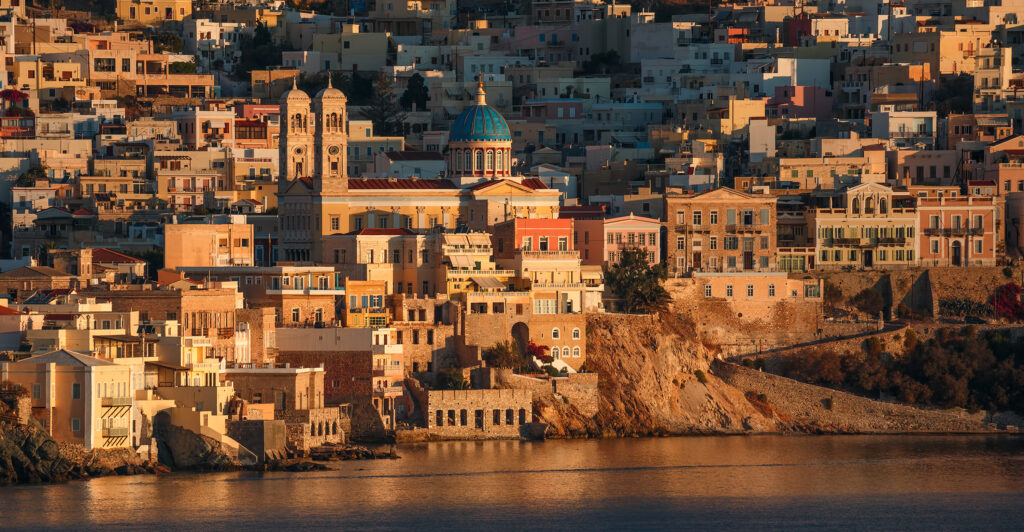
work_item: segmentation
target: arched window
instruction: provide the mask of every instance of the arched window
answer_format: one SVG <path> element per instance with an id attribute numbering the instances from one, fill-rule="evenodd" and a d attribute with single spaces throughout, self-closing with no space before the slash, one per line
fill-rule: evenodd
<path id="1" fill-rule="evenodd" d="M 464 171 L 472 171 L 472 155 L 471 150 L 466 149 L 468 150 L 464 150 Z"/>
<path id="2" fill-rule="evenodd" d="M 555 347 L 551 348 L 551 354 L 552 358 L 556 360 L 561 358 L 561 356 L 559 347 Z"/>
<path id="3" fill-rule="evenodd" d="M 502 151 L 499 151 L 496 158 L 496 169 L 499 173 L 503 171 L 503 167 L 504 155 Z"/>
<path id="4" fill-rule="evenodd" d="M 452 160 L 452 168 L 455 170 L 461 171 L 463 167 L 461 153 L 457 150 L 453 150 L 451 158 Z"/>
<path id="5" fill-rule="evenodd" d="M 852 202 L 852 208 L 853 214 L 860 214 L 860 202 L 858 198 L 854 198 Z"/>
<path id="6" fill-rule="evenodd" d="M 573 352 L 572 357 L 577 358 L 581 356 L 581 352 L 580 347 L 577 346 L 573 348 Z"/>
<path id="7" fill-rule="evenodd" d="M 553 328 L 552 331 L 551 335 L 552 339 L 559 339 L 560 337 L 560 332 L 559 328 Z"/>
<path id="8" fill-rule="evenodd" d="M 484 157 L 483 150 L 476 150 L 476 163 L 475 170 L 483 170 L 484 166 Z"/>
<path id="9" fill-rule="evenodd" d="M 488 150 L 486 154 L 486 170 L 491 171 L 494 169 L 494 151 Z"/>
<path id="10" fill-rule="evenodd" d="M 874 198 L 870 197 L 868 197 L 865 201 L 865 213 L 868 214 L 874 214 Z"/>
<path id="11" fill-rule="evenodd" d="M 578 328 L 574 328 L 572 331 L 572 339 L 577 340 L 581 338 L 581 330 Z"/>
<path id="12" fill-rule="evenodd" d="M 886 198 L 880 198 L 879 203 L 879 213 L 882 214 L 887 214 L 888 206 Z"/>

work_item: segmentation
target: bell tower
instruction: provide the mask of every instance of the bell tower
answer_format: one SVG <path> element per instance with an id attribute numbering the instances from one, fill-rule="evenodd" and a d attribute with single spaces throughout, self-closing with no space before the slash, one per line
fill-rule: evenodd
<path id="1" fill-rule="evenodd" d="M 306 93 L 298 89 L 294 79 L 293 88 L 284 95 L 280 115 L 280 126 L 281 130 L 279 146 L 280 181 L 284 187 L 292 180 L 313 175 L 314 170 L 313 163 L 314 159 L 313 155 L 315 122 L 310 107 L 310 99 Z"/>
<path id="2" fill-rule="evenodd" d="M 334 88 L 328 75 L 328 86 L 315 96 L 313 102 L 313 110 L 316 117 L 315 151 L 314 188 L 327 194 L 347 193 L 347 97 L 339 90 Z"/>

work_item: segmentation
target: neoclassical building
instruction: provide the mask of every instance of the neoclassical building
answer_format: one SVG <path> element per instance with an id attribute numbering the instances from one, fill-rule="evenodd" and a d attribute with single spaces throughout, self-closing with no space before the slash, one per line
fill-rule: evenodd
<path id="1" fill-rule="evenodd" d="M 343 234 L 370 228 L 404 228 L 417 233 L 462 229 L 486 231 L 494 224 L 515 218 L 557 218 L 561 193 L 546 187 L 540 180 L 512 176 L 511 135 L 507 123 L 500 113 L 486 104 L 486 95 L 481 84 L 476 95 L 476 103 L 466 108 L 455 120 L 450 131 L 447 179 L 366 178 L 346 175 L 347 132 L 347 100 L 340 91 L 329 86 L 311 99 L 303 91 L 293 88 L 283 96 L 281 111 L 279 206 L 280 210 L 280 260 L 331 263 L 331 257 L 323 257 L 323 238 L 328 235 Z"/>

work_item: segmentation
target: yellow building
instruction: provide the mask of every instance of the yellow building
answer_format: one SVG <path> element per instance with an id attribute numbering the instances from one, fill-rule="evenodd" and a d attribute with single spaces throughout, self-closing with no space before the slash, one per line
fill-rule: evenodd
<path id="1" fill-rule="evenodd" d="M 83 445 L 86 449 L 130 447 L 132 443 L 130 437 L 132 404 L 132 388 L 130 368 L 73 351 L 59 350 L 25 359 L 19 362 L 0 363 L 0 381 L 7 381 L 21 385 L 30 393 L 34 415 L 56 441 Z"/>
<path id="2" fill-rule="evenodd" d="M 549 189 L 540 180 L 506 176 L 509 160 L 502 161 L 500 171 L 495 154 L 511 150 L 511 136 L 503 118 L 496 112 L 484 112 L 480 103 L 465 110 L 453 127 L 459 138 L 459 150 L 471 154 L 470 167 L 463 166 L 447 179 L 386 178 L 382 179 L 350 179 L 347 174 L 348 136 L 345 131 L 347 100 L 341 92 L 328 86 L 311 100 L 304 92 L 294 88 L 285 95 L 281 113 L 282 119 L 280 149 L 281 183 L 279 198 L 281 213 L 281 254 L 284 260 L 329 261 L 323 255 L 324 236 L 373 228 L 405 228 L 418 233 L 456 229 L 486 230 L 495 223 L 516 218 L 556 218 L 561 192 Z M 476 115 L 491 117 L 485 121 L 469 119 Z"/>
<path id="3" fill-rule="evenodd" d="M 848 189 L 838 198 L 841 202 L 839 207 L 817 208 L 809 211 L 808 224 L 814 230 L 817 262 L 817 269 L 868 268 L 878 268 L 889 269 L 914 266 L 918 263 L 917 249 L 919 222 L 913 199 L 907 195 L 899 196 L 894 194 L 892 189 L 879 184 L 867 183 Z"/>
<path id="4" fill-rule="evenodd" d="M 192 2 L 185 0 L 116 0 L 116 16 L 129 25 L 157 25 L 165 21 L 181 21 L 192 14 Z"/>
<path id="5" fill-rule="evenodd" d="M 346 280 L 345 291 L 345 306 L 342 312 L 342 318 L 345 327 L 355 327 L 359 328 L 370 327 L 386 327 L 391 313 L 385 304 L 385 297 L 387 293 L 386 283 L 379 281 L 364 281 Z"/>

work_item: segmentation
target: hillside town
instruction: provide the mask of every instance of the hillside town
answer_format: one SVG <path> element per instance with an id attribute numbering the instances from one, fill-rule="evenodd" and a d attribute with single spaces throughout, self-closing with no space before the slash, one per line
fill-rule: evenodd
<path id="1" fill-rule="evenodd" d="M 716 0 L 709 2 L 624 2 L 595 0 L 407 1 L 112 0 L 38 3 L 1 0 L 0 5 L 0 225 L 0 395 L 17 398 L 11 416 L 32 417 L 59 443 L 94 449 L 125 449 L 154 460 L 169 447 L 177 466 L 190 466 L 188 437 L 213 443 L 238 462 L 255 464 L 359 441 L 414 441 L 544 437 L 540 397 L 554 396 L 579 413 L 596 412 L 605 376 L 587 363 L 593 317 L 672 311 L 699 328 L 718 358 L 759 353 L 815 341 L 890 330 L 898 322 L 945 317 L 981 324 L 1021 320 L 1019 263 L 1024 253 L 1024 3 L 1013 0 Z M 658 279 L 653 288 L 639 285 L 636 275 Z"/>

